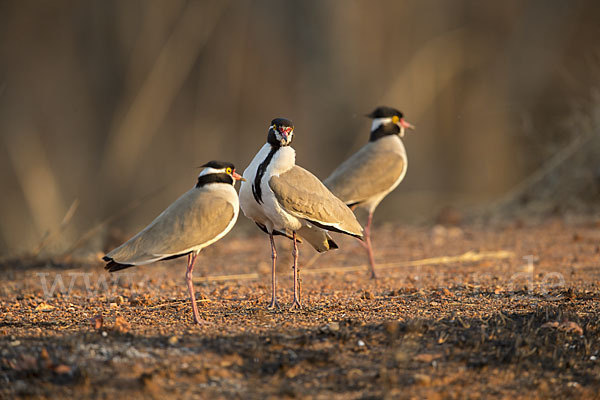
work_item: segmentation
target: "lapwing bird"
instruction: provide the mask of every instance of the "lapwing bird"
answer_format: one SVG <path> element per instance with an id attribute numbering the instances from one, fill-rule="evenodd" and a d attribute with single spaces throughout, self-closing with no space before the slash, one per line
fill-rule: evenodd
<path id="1" fill-rule="evenodd" d="M 194 322 L 198 324 L 202 322 L 198 313 L 192 279 L 192 274 L 196 257 L 201 250 L 225 236 L 233 227 L 237 219 L 239 211 L 239 201 L 234 186 L 236 181 L 244 179 L 235 170 L 234 165 L 228 162 L 212 161 L 203 165 L 195 186 L 180 197 L 165 210 L 145 228 L 126 242 L 104 256 L 103 260 L 108 262 L 105 268 L 110 272 L 163 260 L 168 260 L 187 255 L 186 281 L 192 306 Z"/>
<path id="2" fill-rule="evenodd" d="M 269 308 L 279 307 L 276 295 L 276 260 L 277 256 L 274 235 L 282 235 L 291 239 L 294 245 L 293 256 L 294 296 L 292 308 L 301 308 L 299 281 L 298 250 L 299 236 L 305 239 L 319 252 L 338 247 L 326 231 L 338 232 L 362 238 L 362 228 L 349 208 L 329 191 L 318 178 L 306 170 L 295 165 L 295 151 L 290 145 L 295 131 L 291 121 L 279 117 L 272 121 L 268 130 L 267 143 L 261 148 L 242 175 L 246 179 L 240 187 L 240 205 L 245 215 L 256 223 L 258 227 L 269 235 L 272 254 L 272 297 Z"/>
<path id="3" fill-rule="evenodd" d="M 362 207 L 368 212 L 368 220 L 365 230 L 365 239 L 364 244 L 368 254 L 371 274 L 371 278 L 376 278 L 375 265 L 370 236 L 373 214 L 376 208 L 386 195 L 396 188 L 403 179 L 407 170 L 407 158 L 405 149 L 401 139 L 404 135 L 406 129 L 414 129 L 413 125 L 405 121 L 401 112 L 391 107 L 379 107 L 366 116 L 372 119 L 372 124 L 369 142 L 339 166 L 324 182 L 331 191 L 351 208 Z"/>

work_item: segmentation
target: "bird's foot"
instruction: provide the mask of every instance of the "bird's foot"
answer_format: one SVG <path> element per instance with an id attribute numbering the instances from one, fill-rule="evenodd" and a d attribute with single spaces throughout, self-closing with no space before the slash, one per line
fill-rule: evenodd
<path id="1" fill-rule="evenodd" d="M 271 310 L 279 310 L 280 308 L 280 306 L 276 298 L 273 298 L 268 306 L 268 309 Z"/>
<path id="2" fill-rule="evenodd" d="M 200 317 L 195 315 L 193 319 L 194 319 L 194 324 L 195 324 L 199 326 L 205 326 L 209 325 L 209 322 L 205 320 L 200 318 Z"/>
<path id="3" fill-rule="evenodd" d="M 299 300 L 295 298 L 294 299 L 294 300 L 291 307 L 290 308 L 291 311 L 295 311 L 303 309 L 302 308 L 302 306 Z"/>

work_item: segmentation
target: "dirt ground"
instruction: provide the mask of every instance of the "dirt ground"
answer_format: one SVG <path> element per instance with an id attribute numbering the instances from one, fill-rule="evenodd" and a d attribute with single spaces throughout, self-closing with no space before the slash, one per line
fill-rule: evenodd
<path id="1" fill-rule="evenodd" d="M 599 398 L 600 389 L 600 220 L 560 218 L 541 223 L 515 221 L 489 227 L 483 225 L 411 227 L 386 225 L 375 228 L 374 243 L 380 278 L 370 281 L 364 267 L 366 256 L 357 240 L 336 237 L 342 249 L 319 256 L 301 271 L 304 309 L 290 312 L 292 271 L 289 242 L 279 238 L 279 297 L 283 309 L 269 312 L 270 254 L 267 236 L 227 237 L 200 254 L 195 273 L 197 295 L 205 325 L 193 326 L 184 280 L 184 258 L 110 274 L 103 271 L 101 263 L 85 266 L 68 261 L 35 263 L 26 260 L 4 263 L 0 291 L 0 397 L 155 398 L 392 398 Z M 300 260 L 305 266 L 315 252 L 302 245 Z"/>

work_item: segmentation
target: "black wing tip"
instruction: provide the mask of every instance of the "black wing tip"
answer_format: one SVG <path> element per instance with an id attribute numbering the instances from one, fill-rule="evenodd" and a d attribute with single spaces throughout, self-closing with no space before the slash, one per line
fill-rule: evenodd
<path id="1" fill-rule="evenodd" d="M 357 234 L 344 230 L 315 221 L 308 221 L 310 222 L 314 225 L 320 228 L 325 230 L 343 234 L 355 237 L 361 240 L 363 239 L 363 233 Z"/>
<path id="2" fill-rule="evenodd" d="M 104 268 L 109 272 L 114 272 L 131 267 L 135 266 L 131 264 L 121 264 L 116 262 L 112 259 L 109 257 L 104 256 L 106 257 L 103 257 L 103 260 L 109 262 L 105 266 Z"/>
<path id="3" fill-rule="evenodd" d="M 357 239 L 361 241 L 364 241 L 364 235 L 363 233 L 357 234 L 352 233 L 348 232 L 342 232 Z"/>

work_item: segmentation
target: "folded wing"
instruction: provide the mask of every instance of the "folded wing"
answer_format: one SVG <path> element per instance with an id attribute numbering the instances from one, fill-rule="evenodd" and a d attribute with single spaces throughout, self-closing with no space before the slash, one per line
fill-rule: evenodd
<path id="1" fill-rule="evenodd" d="M 402 174 L 406 165 L 403 159 L 398 153 L 375 146 L 366 146 L 342 163 L 324 182 L 331 192 L 347 204 L 359 204 L 374 196 L 385 192 L 390 189 Z"/>
<path id="2" fill-rule="evenodd" d="M 193 250 L 211 243 L 223 235 L 235 216 L 234 207 L 226 200 L 211 193 L 194 188 L 187 192 L 172 204 L 151 223 L 128 241 L 106 255 L 104 260 L 129 265 L 136 265 L 143 264 L 188 253 Z"/>
<path id="3" fill-rule="evenodd" d="M 295 166 L 279 176 L 270 177 L 269 185 L 279 203 L 287 212 L 296 217 L 304 219 L 320 228 L 343 233 L 362 238 L 362 228 L 349 208 L 329 191 L 318 178 L 299 166 Z"/>

